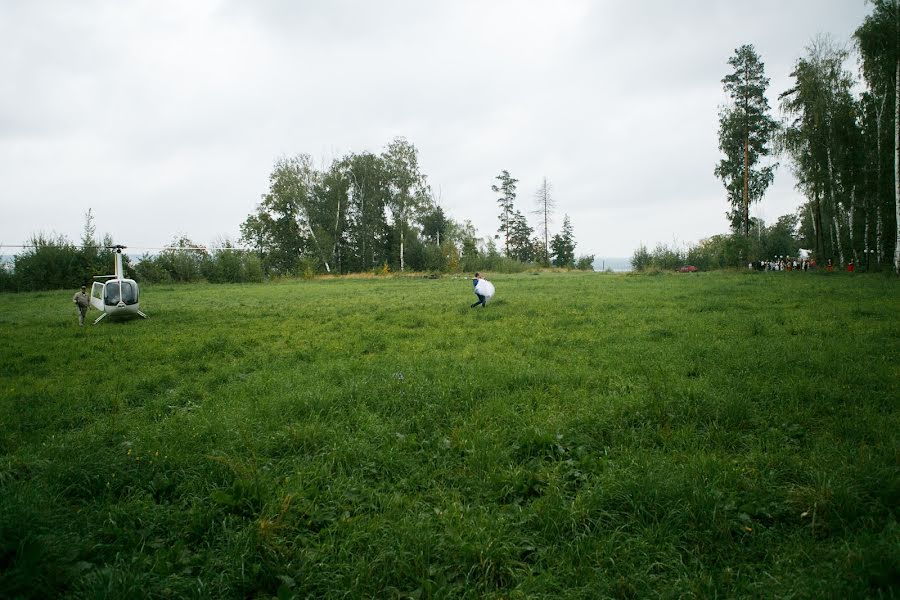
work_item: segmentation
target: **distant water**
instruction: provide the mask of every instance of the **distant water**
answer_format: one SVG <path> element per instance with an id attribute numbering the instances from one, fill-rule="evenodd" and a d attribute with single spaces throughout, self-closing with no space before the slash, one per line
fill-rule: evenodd
<path id="1" fill-rule="evenodd" d="M 603 257 L 601 258 L 595 258 L 593 265 L 595 271 L 602 272 L 610 269 L 615 272 L 629 272 L 632 270 L 630 258 L 616 257 Z"/>

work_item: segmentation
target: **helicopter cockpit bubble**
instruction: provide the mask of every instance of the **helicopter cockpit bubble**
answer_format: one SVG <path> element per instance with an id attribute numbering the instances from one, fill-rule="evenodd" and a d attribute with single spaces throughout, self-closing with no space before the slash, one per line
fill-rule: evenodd
<path id="1" fill-rule="evenodd" d="M 106 306 L 116 306 L 121 303 L 127 306 L 133 305 L 138 302 L 137 286 L 132 280 L 114 280 L 106 283 L 105 302 Z"/>

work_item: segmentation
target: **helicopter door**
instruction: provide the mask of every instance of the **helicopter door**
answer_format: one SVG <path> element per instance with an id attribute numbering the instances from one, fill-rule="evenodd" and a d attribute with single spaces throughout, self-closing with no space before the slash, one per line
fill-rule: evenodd
<path id="1" fill-rule="evenodd" d="M 99 282 L 93 282 L 90 295 L 90 302 L 93 307 L 98 310 L 102 311 L 104 310 L 103 299 L 103 283 Z"/>

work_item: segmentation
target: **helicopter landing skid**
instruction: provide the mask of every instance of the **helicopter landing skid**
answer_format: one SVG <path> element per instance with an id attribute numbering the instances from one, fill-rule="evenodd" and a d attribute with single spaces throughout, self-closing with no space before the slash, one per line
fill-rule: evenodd
<path id="1" fill-rule="evenodd" d="M 108 316 L 108 313 L 104 312 L 97 319 L 93 321 L 93 325 L 94 325 L 98 324 L 101 320 Z M 137 311 L 136 315 L 137 314 L 145 319 L 150 319 L 148 318 L 150 317 L 141 311 Z"/>

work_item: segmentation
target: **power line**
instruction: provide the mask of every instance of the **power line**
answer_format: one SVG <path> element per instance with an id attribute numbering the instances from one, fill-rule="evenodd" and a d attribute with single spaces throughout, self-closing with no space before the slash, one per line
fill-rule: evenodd
<path id="1" fill-rule="evenodd" d="M 94 246 L 67 244 L 60 246 L 52 244 L 0 244 L 0 248 L 32 248 L 55 247 L 66 247 L 79 249 L 90 248 L 116 249 L 147 250 L 170 251 L 181 251 L 185 250 L 194 251 L 228 250 L 241 251 L 255 251 L 251 248 L 235 247 L 219 247 L 203 246 L 181 247 L 166 246 L 162 247 L 148 247 L 126 246 L 119 245 L 111 246 Z"/>

